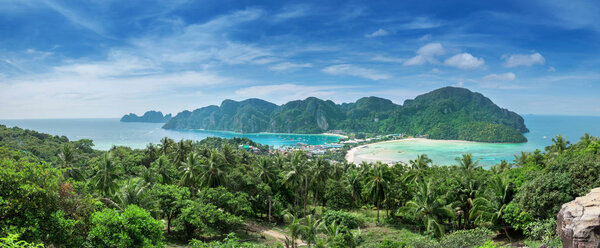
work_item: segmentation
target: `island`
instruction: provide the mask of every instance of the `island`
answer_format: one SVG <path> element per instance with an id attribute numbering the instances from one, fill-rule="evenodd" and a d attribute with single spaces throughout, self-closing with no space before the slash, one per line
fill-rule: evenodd
<path id="1" fill-rule="evenodd" d="M 133 113 L 128 114 L 123 116 L 120 120 L 122 122 L 138 122 L 157 123 L 165 123 L 169 121 L 172 117 L 172 116 L 173 115 L 169 114 L 163 116 L 162 112 L 158 111 L 146 111 L 143 116 L 139 116 Z"/>
<path id="2" fill-rule="evenodd" d="M 260 99 L 249 99 L 241 101 L 224 100 L 220 106 L 213 105 L 179 113 L 166 123 L 162 128 L 169 129 L 198 129 L 232 131 L 244 133 L 252 133 L 265 132 L 310 134 L 327 132 L 332 133 L 390 134 L 399 133 L 406 135 L 434 139 L 508 143 L 519 143 L 528 141 L 522 133 L 529 132 L 521 116 L 511 111 L 499 107 L 482 94 L 458 87 L 444 87 L 405 101 L 402 105 L 395 104 L 391 100 L 372 96 L 358 99 L 357 102 L 337 104 L 330 100 L 324 100 L 312 97 L 279 105 Z"/>

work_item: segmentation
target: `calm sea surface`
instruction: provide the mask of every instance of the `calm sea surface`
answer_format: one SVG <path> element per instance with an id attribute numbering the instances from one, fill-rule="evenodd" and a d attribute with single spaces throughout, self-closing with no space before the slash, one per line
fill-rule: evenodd
<path id="1" fill-rule="evenodd" d="M 525 134 L 529 141 L 522 144 L 500 144 L 453 142 L 448 143 L 422 142 L 407 142 L 372 145 L 356 153 L 382 160 L 405 161 L 415 158 L 417 154 L 426 154 L 433 159 L 436 164 L 444 165 L 456 163 L 454 159 L 464 153 L 471 153 L 480 160 L 480 164 L 487 166 L 498 163 L 502 160 L 512 161 L 520 151 L 532 151 L 550 145 L 554 136 L 561 134 L 574 144 L 585 133 L 589 133 L 595 136 L 600 136 L 600 117 L 523 115 L 526 125 L 531 131 Z M 129 146 L 133 148 L 143 148 L 149 143 L 158 143 L 161 138 L 166 136 L 176 140 L 183 139 L 199 140 L 213 136 L 226 138 L 237 137 L 247 137 L 259 143 L 275 146 L 294 145 L 298 142 L 310 144 L 320 144 L 336 142 L 338 138 L 333 136 L 317 135 L 271 134 L 241 134 L 230 132 L 192 130 L 165 130 L 161 128 L 162 124 L 146 123 L 123 123 L 116 119 L 30 119 L 26 120 L 0 120 L 0 124 L 19 127 L 57 135 L 66 135 L 70 140 L 87 139 L 92 139 L 97 149 L 107 150 L 114 145 Z"/>
<path id="2" fill-rule="evenodd" d="M 326 143 L 337 142 L 338 137 L 325 135 L 269 134 L 271 133 L 242 134 L 231 132 L 192 130 L 165 130 L 160 127 L 164 124 L 158 123 L 130 123 L 120 122 L 119 119 L 26 119 L 24 120 L 0 120 L 0 124 L 3 124 L 9 127 L 16 126 L 26 129 L 30 129 L 41 132 L 56 135 L 62 135 L 67 136 L 70 140 L 89 139 L 93 140 L 96 149 L 106 150 L 110 149 L 113 145 L 122 146 L 128 146 L 134 148 L 143 148 L 149 143 L 153 143 L 157 144 L 163 137 L 168 137 L 177 141 L 181 139 L 201 140 L 207 137 L 220 137 L 224 138 L 241 137 L 247 137 L 256 142 L 277 147 L 287 145 L 294 145 L 299 142 L 310 144 L 322 144 Z"/>

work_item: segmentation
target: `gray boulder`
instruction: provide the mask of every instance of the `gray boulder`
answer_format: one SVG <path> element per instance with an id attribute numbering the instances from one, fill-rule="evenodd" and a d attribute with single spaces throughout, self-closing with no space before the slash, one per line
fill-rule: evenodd
<path id="1" fill-rule="evenodd" d="M 574 248 L 595 248 L 600 247 L 600 188 L 594 188 L 586 196 L 579 197 L 572 201 L 563 205 L 557 216 L 557 232 L 562 240 L 563 247 Z"/>

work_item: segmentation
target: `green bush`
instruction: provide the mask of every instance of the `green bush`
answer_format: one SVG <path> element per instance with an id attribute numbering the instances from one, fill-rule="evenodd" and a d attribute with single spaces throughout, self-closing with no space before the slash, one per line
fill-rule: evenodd
<path id="1" fill-rule="evenodd" d="M 163 247 L 163 228 L 160 222 L 152 218 L 149 212 L 135 205 L 129 205 L 122 214 L 112 209 L 105 209 L 92 215 L 91 222 L 93 226 L 88 235 L 88 244 L 93 247 Z"/>
<path id="2" fill-rule="evenodd" d="M 10 234 L 6 237 L 2 238 L 0 238 L 0 247 L 5 248 L 42 248 L 45 246 L 42 244 L 37 244 L 29 243 L 25 241 L 21 240 L 19 240 L 19 235 L 17 234 Z"/>
<path id="3" fill-rule="evenodd" d="M 547 220 L 536 221 L 529 223 L 524 229 L 524 234 L 529 238 L 533 240 L 539 240 L 543 243 L 551 247 L 557 247 L 561 246 L 561 242 L 559 238 L 556 233 L 556 219 L 545 219 Z"/>
<path id="4" fill-rule="evenodd" d="M 442 238 L 439 243 L 440 247 L 447 248 L 453 248 L 476 247 L 484 244 L 488 241 L 495 235 L 491 230 L 484 228 L 475 228 L 477 229 L 465 230 L 457 231 L 447 235 Z"/>
<path id="5" fill-rule="evenodd" d="M 478 246 L 478 248 L 496 248 L 500 247 L 491 240 L 489 240 L 482 245 Z"/>
<path id="6" fill-rule="evenodd" d="M 324 213 L 322 217 L 322 221 L 327 225 L 329 225 L 333 223 L 337 223 L 338 225 L 352 229 L 359 227 L 361 224 L 357 218 L 351 214 L 347 212 L 339 210 L 340 211 L 334 210 L 329 210 Z"/>
<path id="7" fill-rule="evenodd" d="M 256 245 L 251 243 L 245 242 L 240 242 L 238 238 L 236 237 L 234 233 L 230 233 L 223 241 L 215 241 L 207 243 L 194 239 L 188 244 L 192 248 L 261 248 L 265 246 L 260 245 Z"/>
<path id="8" fill-rule="evenodd" d="M 345 209 L 349 209 L 354 207 L 354 203 L 353 199 L 352 194 L 346 185 L 339 181 L 333 180 L 328 180 L 326 184 L 325 195 L 325 199 L 327 199 L 326 205 L 330 208 L 336 210 Z"/>

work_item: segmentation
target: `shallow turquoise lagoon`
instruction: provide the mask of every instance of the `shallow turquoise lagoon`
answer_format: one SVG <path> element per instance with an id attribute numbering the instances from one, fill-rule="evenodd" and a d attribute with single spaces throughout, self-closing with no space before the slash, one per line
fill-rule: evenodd
<path id="1" fill-rule="evenodd" d="M 485 168 L 498 163 L 503 160 L 514 161 L 514 156 L 523 151 L 531 152 L 538 148 L 543 151 L 546 146 L 551 145 L 554 136 L 561 134 L 574 144 L 586 133 L 596 136 L 600 136 L 600 117 L 574 116 L 552 116 L 524 115 L 525 122 L 530 131 L 524 135 L 528 138 L 528 142 L 519 144 L 500 144 L 469 142 L 461 142 L 422 140 L 415 140 L 387 143 L 372 144 L 365 148 L 358 150 L 355 154 L 355 162 L 366 161 L 382 161 L 386 162 L 399 161 L 405 162 L 415 159 L 418 154 L 427 154 L 437 165 L 449 165 L 456 164 L 456 158 L 465 153 L 471 153 Z"/>

